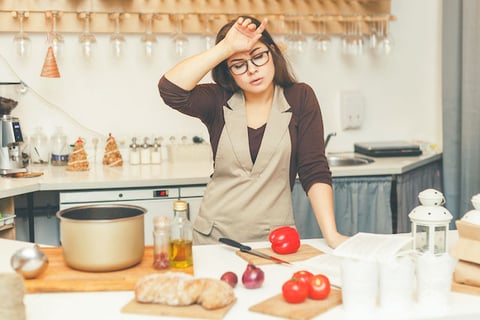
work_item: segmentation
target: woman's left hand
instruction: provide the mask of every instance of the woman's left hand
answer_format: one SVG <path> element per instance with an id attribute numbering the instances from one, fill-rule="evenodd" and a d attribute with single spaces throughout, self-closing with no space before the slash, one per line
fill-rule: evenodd
<path id="1" fill-rule="evenodd" d="M 249 51 L 260 38 L 269 20 L 264 19 L 261 24 L 257 27 L 249 18 L 243 19 L 245 18 L 240 17 L 228 32 L 223 40 L 226 44 L 230 46 L 231 50 L 235 52 L 240 52 Z"/>

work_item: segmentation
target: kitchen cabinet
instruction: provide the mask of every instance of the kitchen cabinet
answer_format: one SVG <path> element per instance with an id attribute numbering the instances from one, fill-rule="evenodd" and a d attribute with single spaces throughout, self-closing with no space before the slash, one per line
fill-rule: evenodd
<path id="1" fill-rule="evenodd" d="M 182 199 L 188 201 L 190 219 L 194 220 L 198 213 L 205 186 L 191 185 L 193 186 L 173 186 L 165 187 L 161 186 L 148 188 L 97 189 L 91 190 L 39 191 L 29 195 L 17 196 L 17 211 L 21 227 L 17 239 L 27 241 L 56 246 L 60 245 L 59 221 L 56 215 L 57 211 L 69 208 L 74 206 L 117 203 L 141 206 L 147 210 L 145 217 L 145 244 L 153 245 L 153 217 L 159 215 L 167 215 L 173 218 L 173 202 L 177 199 Z M 29 197 L 32 203 L 29 204 Z"/>
<path id="2" fill-rule="evenodd" d="M 346 235 L 352 235 L 358 232 L 386 233 L 410 232 L 410 225 L 408 214 L 418 203 L 417 197 L 419 192 L 425 189 L 432 188 L 442 191 L 441 169 L 442 163 L 440 159 L 401 174 L 395 175 L 333 177 L 334 202 L 337 228 L 342 233 Z M 293 204 L 296 224 L 302 238 L 316 238 L 322 236 L 309 201 L 298 180 L 293 189 Z"/>

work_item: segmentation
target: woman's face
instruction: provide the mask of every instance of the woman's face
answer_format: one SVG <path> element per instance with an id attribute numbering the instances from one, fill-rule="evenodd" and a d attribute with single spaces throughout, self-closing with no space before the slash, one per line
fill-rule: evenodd
<path id="1" fill-rule="evenodd" d="M 275 71 L 275 67 L 273 61 L 270 51 L 266 45 L 261 42 L 257 42 L 249 52 L 243 52 L 232 55 L 227 61 L 227 65 L 232 76 L 238 86 L 244 91 L 252 93 L 261 93 L 272 86 Z"/>

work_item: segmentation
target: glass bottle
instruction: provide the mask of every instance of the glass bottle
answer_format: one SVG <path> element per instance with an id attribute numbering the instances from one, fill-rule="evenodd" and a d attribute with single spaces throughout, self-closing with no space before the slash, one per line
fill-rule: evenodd
<path id="1" fill-rule="evenodd" d="M 129 160 L 130 164 L 135 165 L 140 164 L 140 157 L 139 146 L 136 142 L 137 138 L 133 136 L 132 140 L 132 144 L 130 144 Z"/>
<path id="2" fill-rule="evenodd" d="M 55 133 L 51 137 L 51 164 L 55 166 L 65 166 L 68 164 L 69 152 L 69 148 L 67 142 L 67 138 L 63 131 L 63 127 L 57 127 Z"/>
<path id="3" fill-rule="evenodd" d="M 151 146 L 152 145 L 148 144 L 148 137 L 146 137 L 144 138 L 144 142 L 142 145 L 140 157 L 140 160 L 141 164 L 150 164 L 151 162 Z"/>
<path id="4" fill-rule="evenodd" d="M 153 268 L 161 270 L 170 268 L 169 254 L 170 246 L 170 218 L 167 216 L 158 216 L 153 218 L 154 229 L 153 233 L 154 247 L 154 255 Z"/>
<path id="5" fill-rule="evenodd" d="M 192 225 L 188 218 L 188 203 L 183 200 L 176 200 L 174 203 L 174 217 L 171 225 L 170 246 L 170 265 L 174 268 L 186 268 L 193 265 L 192 242 Z"/>
<path id="6" fill-rule="evenodd" d="M 151 153 L 152 164 L 157 164 L 161 163 L 161 146 L 159 140 L 159 138 L 154 138 L 154 143 L 152 147 L 152 155 Z"/>

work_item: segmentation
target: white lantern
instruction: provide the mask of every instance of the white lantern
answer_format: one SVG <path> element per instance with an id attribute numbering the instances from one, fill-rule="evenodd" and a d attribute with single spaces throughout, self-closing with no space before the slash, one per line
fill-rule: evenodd
<path id="1" fill-rule="evenodd" d="M 436 255 L 440 255 L 448 252 L 448 234 L 449 226 L 452 216 L 450 212 L 441 205 L 445 202 L 442 192 L 432 189 L 428 189 L 421 192 L 418 197 L 422 205 L 418 206 L 411 211 L 409 215 L 412 225 L 413 247 L 414 251 L 421 254 L 426 253 L 430 253 Z"/>

